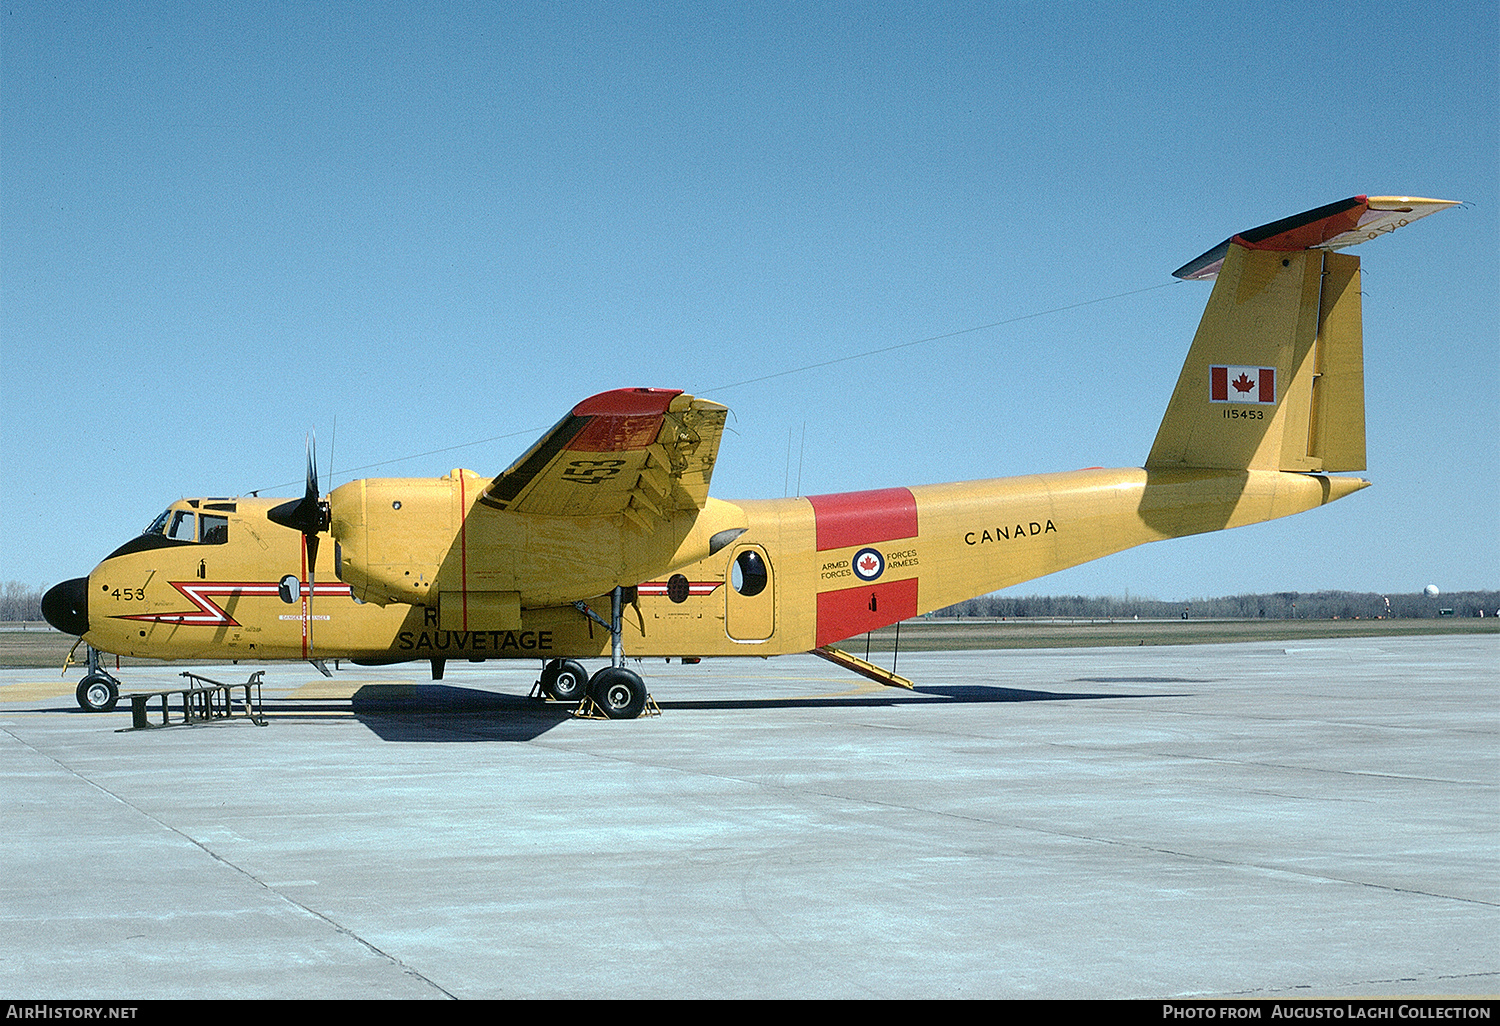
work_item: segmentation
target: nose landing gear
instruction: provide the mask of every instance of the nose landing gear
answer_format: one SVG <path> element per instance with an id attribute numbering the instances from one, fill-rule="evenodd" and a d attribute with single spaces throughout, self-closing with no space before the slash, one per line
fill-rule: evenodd
<path id="1" fill-rule="evenodd" d="M 115 709 L 119 699 L 119 682 L 99 666 L 98 652 L 91 647 L 88 650 L 88 673 L 80 682 L 75 691 L 75 697 L 81 709 L 88 712 L 107 712 Z"/>
<path id="2" fill-rule="evenodd" d="M 118 682 L 104 673 L 87 675 L 79 684 L 75 692 L 75 696 L 81 709 L 91 712 L 108 712 L 116 707 L 119 697 Z"/>

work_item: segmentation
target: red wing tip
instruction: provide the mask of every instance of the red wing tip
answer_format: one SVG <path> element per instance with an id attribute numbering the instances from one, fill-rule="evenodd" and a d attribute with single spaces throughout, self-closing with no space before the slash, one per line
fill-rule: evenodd
<path id="1" fill-rule="evenodd" d="M 600 393 L 582 401 L 572 411 L 575 416 L 640 416 L 665 414 L 674 399 L 683 394 L 682 390 L 651 388 L 623 388 Z"/>

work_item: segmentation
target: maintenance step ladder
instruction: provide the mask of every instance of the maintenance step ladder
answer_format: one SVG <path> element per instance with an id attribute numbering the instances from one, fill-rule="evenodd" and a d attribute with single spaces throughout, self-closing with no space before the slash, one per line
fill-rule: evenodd
<path id="1" fill-rule="evenodd" d="M 268 725 L 263 713 L 261 694 L 261 680 L 265 671 L 255 671 L 244 684 L 225 684 L 188 672 L 180 673 L 192 682 L 187 688 L 175 689 L 125 695 L 131 702 L 132 726 L 118 731 L 152 729 L 175 724 L 186 725 L 234 718 L 237 703 L 242 716 L 259 726 Z M 152 699 L 160 699 L 160 723 L 150 723 L 148 705 Z M 180 696 L 179 718 L 174 721 L 171 696 Z M 236 703 L 234 693 L 243 689 L 243 699 Z"/>
<path id="2" fill-rule="evenodd" d="M 914 690 L 914 684 L 911 680 L 861 658 L 831 646 L 826 645 L 810 650 L 811 654 L 836 664 L 884 685 Z"/>

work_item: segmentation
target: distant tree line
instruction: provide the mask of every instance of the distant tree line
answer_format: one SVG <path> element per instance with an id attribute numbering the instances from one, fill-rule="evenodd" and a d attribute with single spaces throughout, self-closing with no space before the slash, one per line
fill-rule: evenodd
<path id="1" fill-rule="evenodd" d="M 43 589 L 30 587 L 18 581 L 6 581 L 0 592 L 0 621 L 36 621 L 42 619 L 41 604 Z"/>
<path id="2" fill-rule="evenodd" d="M 938 610 L 936 616 L 992 618 L 1091 618 L 1096 619 L 1181 618 L 1185 612 L 1191 618 L 1342 619 L 1390 617 L 1399 618 L 1437 618 L 1443 609 L 1458 617 L 1496 616 L 1500 609 L 1500 591 L 1466 591 L 1430 597 L 1424 593 L 1396 594 L 1321 591 L 1312 593 L 1283 592 L 1171 601 L 1151 599 L 1073 596 L 1017 596 L 987 595 Z"/>

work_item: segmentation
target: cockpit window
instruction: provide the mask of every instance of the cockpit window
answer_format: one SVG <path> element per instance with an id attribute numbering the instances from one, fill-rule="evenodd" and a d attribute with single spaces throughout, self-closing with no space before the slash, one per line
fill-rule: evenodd
<path id="1" fill-rule="evenodd" d="M 142 533 L 146 535 L 165 535 L 166 531 L 166 527 L 173 510 L 169 508 L 156 517 L 148 527 Z"/>
<path id="2" fill-rule="evenodd" d="M 174 540 L 191 542 L 195 540 L 196 517 L 193 513 L 185 511 L 175 511 L 170 524 L 166 532 L 166 536 Z"/>
<path id="3" fill-rule="evenodd" d="M 199 514 L 186 510 L 178 510 L 169 508 L 154 520 L 142 534 L 149 536 L 160 536 L 181 543 L 226 544 L 228 540 L 228 517 L 207 513 Z"/>
<path id="4" fill-rule="evenodd" d="M 205 514 L 201 514 L 201 535 L 200 539 L 203 544 L 226 544 L 228 539 L 228 521 L 227 517 Z"/>

